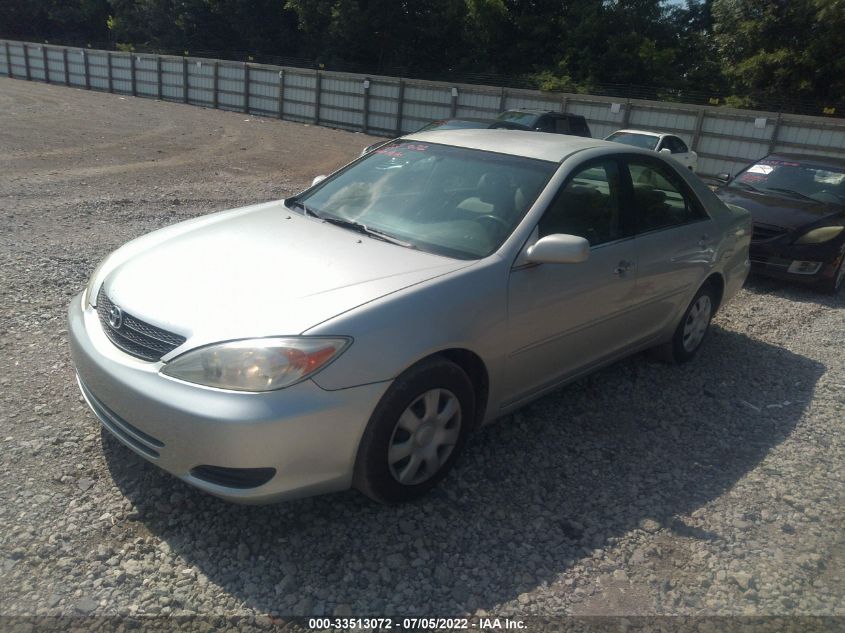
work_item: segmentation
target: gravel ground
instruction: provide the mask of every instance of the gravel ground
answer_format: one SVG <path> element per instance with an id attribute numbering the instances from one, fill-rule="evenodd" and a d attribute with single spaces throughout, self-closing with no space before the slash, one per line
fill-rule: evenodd
<path id="1" fill-rule="evenodd" d="M 286 195 L 355 156 L 371 139 L 363 135 L 188 106 L 102 94 L 0 78 L 0 467 L 0 615 L 239 615 L 265 625 L 278 615 L 655 615 L 845 615 L 845 499 L 843 421 L 845 390 L 845 295 L 835 298 L 756 278 L 720 314 L 698 359 L 682 367 L 665 366 L 641 354 L 556 392 L 476 434 L 463 460 L 432 496 L 398 508 L 377 506 L 355 491 L 268 507 L 236 507 L 194 490 L 143 461 L 102 432 L 78 394 L 66 342 L 65 308 L 103 255 L 131 238 L 184 218 Z"/>

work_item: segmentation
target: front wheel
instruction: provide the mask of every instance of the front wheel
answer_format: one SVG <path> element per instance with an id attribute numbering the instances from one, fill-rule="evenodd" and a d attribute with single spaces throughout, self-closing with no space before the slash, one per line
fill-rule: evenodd
<path id="1" fill-rule="evenodd" d="M 377 406 L 364 433 L 356 461 L 354 486 L 368 496 L 383 503 L 397 503 L 419 497 L 435 486 L 453 465 L 465 442 L 468 430 L 474 418 L 474 395 L 472 383 L 463 370 L 446 359 L 434 358 L 417 364 L 402 374 L 388 390 Z"/>
<path id="2" fill-rule="evenodd" d="M 839 263 L 831 278 L 823 283 L 823 289 L 830 294 L 837 294 L 840 290 L 845 282 L 845 253 L 840 258 Z"/>

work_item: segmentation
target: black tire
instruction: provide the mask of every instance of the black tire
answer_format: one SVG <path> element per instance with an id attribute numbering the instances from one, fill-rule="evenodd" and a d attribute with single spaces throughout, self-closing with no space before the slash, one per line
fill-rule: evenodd
<path id="1" fill-rule="evenodd" d="M 845 284 L 845 254 L 843 254 L 837 268 L 830 279 L 823 282 L 821 286 L 823 291 L 832 295 L 836 295 Z"/>
<path id="2" fill-rule="evenodd" d="M 655 350 L 660 358 L 668 362 L 679 364 L 687 362 L 695 356 L 703 343 L 710 328 L 710 323 L 717 307 L 717 293 L 712 284 L 706 283 L 696 294 L 685 311 L 670 341 Z M 695 344 L 691 346 L 686 344 L 687 339 L 686 332 L 687 325 L 691 323 L 693 313 L 703 296 L 709 303 L 709 310 L 703 332 Z"/>
<path id="3" fill-rule="evenodd" d="M 441 357 L 435 357 L 417 363 L 399 376 L 377 405 L 365 430 L 357 454 L 353 484 L 361 492 L 381 503 L 393 504 L 411 500 L 423 495 L 433 488 L 448 472 L 454 464 L 466 441 L 468 432 L 474 421 L 475 410 L 473 385 L 466 373 L 455 364 Z M 388 462 L 388 450 L 395 444 L 401 416 L 425 394 L 438 389 L 443 391 L 447 398 L 454 395 L 459 405 L 457 439 L 435 472 L 419 483 L 401 483 L 393 472 L 399 469 Z M 414 437 L 410 436 L 407 441 L 413 441 Z"/>

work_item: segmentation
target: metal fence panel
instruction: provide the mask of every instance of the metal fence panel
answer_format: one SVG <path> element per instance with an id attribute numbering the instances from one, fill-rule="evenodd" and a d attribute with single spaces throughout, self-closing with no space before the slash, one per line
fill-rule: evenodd
<path id="1" fill-rule="evenodd" d="M 112 54 L 112 78 L 113 92 L 117 93 L 132 94 L 132 89 L 131 56 L 123 54 Z"/>
<path id="2" fill-rule="evenodd" d="M 43 59 L 43 48 L 40 46 L 26 45 L 27 49 L 29 65 L 30 79 L 40 81 L 46 81 L 46 74 Z"/>
<path id="3" fill-rule="evenodd" d="M 108 55 L 98 51 L 88 51 L 86 55 L 88 59 L 89 84 L 91 89 L 106 91 L 109 89 L 108 78 Z"/>
<path id="4" fill-rule="evenodd" d="M 20 78 L 26 78 L 26 66 L 24 48 L 22 43 L 9 43 L 9 53 L 11 64 L 13 77 Z"/>
<path id="5" fill-rule="evenodd" d="M 49 77 L 51 83 L 66 83 L 66 78 L 64 69 L 63 50 L 47 47 L 47 65 Z M 0 58 L 2 55 L 3 47 L 0 45 Z M 0 68 L 2 68 L 2 61 L 0 61 Z"/>
<path id="6" fill-rule="evenodd" d="M 595 137 L 600 138 L 624 126 L 676 133 L 699 152 L 699 173 L 735 172 L 749 162 L 773 151 L 845 157 L 845 120 L 639 100 L 623 100 L 579 94 L 564 94 L 394 78 L 249 64 L 209 59 L 120 53 L 0 40 L 0 72 L 13 77 L 169 100 L 364 131 L 390 136 L 400 130 L 410 132 L 433 120 L 460 117 L 492 119 L 502 109 L 527 108 L 568 112 L 585 116 Z"/>
<path id="7" fill-rule="evenodd" d="M 85 55 L 85 51 L 77 49 L 68 49 L 68 64 L 70 84 L 73 86 L 86 87 Z"/>
<path id="8" fill-rule="evenodd" d="M 136 91 L 139 96 L 145 96 L 158 98 L 158 81 L 157 62 L 155 57 L 136 55 L 135 60 Z"/>

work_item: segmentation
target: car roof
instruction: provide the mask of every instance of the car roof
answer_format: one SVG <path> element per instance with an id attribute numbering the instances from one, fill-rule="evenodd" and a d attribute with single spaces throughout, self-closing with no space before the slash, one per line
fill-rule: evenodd
<path id="1" fill-rule="evenodd" d="M 668 133 L 662 132 L 657 132 L 645 130 L 635 129 L 619 129 L 611 134 L 621 133 L 625 133 L 638 134 L 649 136 L 658 137 L 666 135 L 673 135 Z"/>
<path id="2" fill-rule="evenodd" d="M 579 118 L 584 118 L 583 115 L 556 111 L 545 109 L 521 108 L 511 108 L 502 112 L 500 115 L 511 112 L 525 113 L 541 115 L 548 114 L 554 115 L 559 117 L 570 118 L 574 117 Z"/>
<path id="3" fill-rule="evenodd" d="M 454 130 L 436 130 L 406 135 L 403 139 L 436 143 L 542 160 L 559 163 L 572 154 L 582 150 L 594 148 L 605 148 L 621 152 L 619 144 L 596 139 L 558 134 L 500 129 L 456 129 Z"/>
<path id="4" fill-rule="evenodd" d="M 785 159 L 800 162 L 811 163 L 821 166 L 828 166 L 840 169 L 845 168 L 845 158 L 826 156 L 791 153 L 784 153 L 778 152 L 767 155 L 764 159 Z"/>

